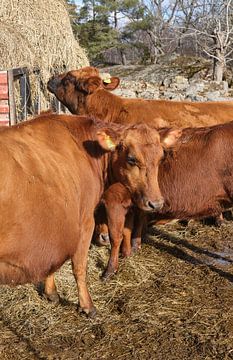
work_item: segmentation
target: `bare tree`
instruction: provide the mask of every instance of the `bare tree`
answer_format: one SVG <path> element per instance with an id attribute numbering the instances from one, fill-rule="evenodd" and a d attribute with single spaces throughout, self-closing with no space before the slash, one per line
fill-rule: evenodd
<path id="1" fill-rule="evenodd" d="M 195 41 L 200 49 L 204 53 L 209 57 L 213 59 L 213 78 L 217 81 L 222 81 L 224 72 L 226 68 L 227 63 L 232 60 L 233 46 L 233 0 L 188 0 L 184 1 L 180 0 L 180 11 L 182 11 L 184 15 L 183 19 L 189 21 L 180 25 L 180 37 L 191 36 L 195 38 Z M 186 8 L 189 8 L 189 16 L 187 16 Z"/>
<path id="2" fill-rule="evenodd" d="M 175 17 L 178 6 L 179 0 L 139 0 L 133 11 L 128 12 L 126 8 L 125 16 L 129 21 L 126 26 L 126 34 L 129 35 L 131 41 L 133 42 L 134 46 L 144 48 L 151 62 L 155 63 L 160 56 L 168 52 L 168 48 L 174 40 L 172 28 L 173 28 L 175 21 Z"/>
<path id="3" fill-rule="evenodd" d="M 172 39 L 172 32 L 170 31 L 174 24 L 175 20 L 176 12 L 178 8 L 179 0 L 148 0 L 143 2 L 144 7 L 146 16 L 148 20 L 148 27 L 145 31 L 149 37 L 150 43 L 151 61 L 155 63 L 159 55 L 162 55 L 166 52 L 168 44 L 170 44 Z"/>

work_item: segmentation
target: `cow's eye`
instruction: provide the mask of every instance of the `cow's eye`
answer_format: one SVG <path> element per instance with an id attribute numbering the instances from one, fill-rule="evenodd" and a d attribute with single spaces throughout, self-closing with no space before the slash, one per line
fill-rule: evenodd
<path id="1" fill-rule="evenodd" d="M 63 78 L 62 82 L 64 86 L 69 86 L 70 83 L 74 84 L 75 83 L 75 79 L 73 77 L 67 76 L 64 78 Z"/>
<path id="2" fill-rule="evenodd" d="M 136 166 L 137 164 L 137 159 L 132 155 L 128 155 L 126 160 L 128 164 L 130 164 L 132 166 Z"/>

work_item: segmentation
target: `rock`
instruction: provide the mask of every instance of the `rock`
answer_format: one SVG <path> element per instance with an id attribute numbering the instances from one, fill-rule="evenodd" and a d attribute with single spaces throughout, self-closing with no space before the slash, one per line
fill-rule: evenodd
<path id="1" fill-rule="evenodd" d="M 136 98 L 136 94 L 135 91 L 128 89 L 116 88 L 118 89 L 116 89 L 113 91 L 111 92 L 119 96 L 122 96 L 128 98 Z"/>
<path id="2" fill-rule="evenodd" d="M 172 82 L 170 86 L 173 89 L 181 90 L 185 90 L 189 85 L 188 79 L 183 76 L 182 76 L 178 75 L 180 76 L 175 76 L 175 77 Z"/>
<path id="3" fill-rule="evenodd" d="M 200 95 L 190 94 L 184 99 L 188 101 L 199 102 L 207 101 L 207 98 L 203 96 Z"/>
<path id="4" fill-rule="evenodd" d="M 168 90 L 166 91 L 164 91 L 163 94 L 163 98 L 166 99 L 175 100 L 180 101 L 178 100 L 183 100 L 185 99 L 185 95 L 181 93 L 176 92 Z"/>
<path id="5" fill-rule="evenodd" d="M 227 81 L 218 82 L 210 80 L 206 80 L 206 76 L 203 75 L 204 79 L 200 79 L 196 74 L 204 74 L 209 69 L 209 65 L 203 60 L 199 60 L 192 57 L 177 57 L 177 55 L 168 59 L 162 59 L 158 64 L 148 65 L 141 65 L 115 66 L 103 69 L 105 77 L 109 73 L 113 76 L 119 76 L 121 80 L 120 85 L 113 93 L 124 97 L 131 98 L 160 99 L 164 99 L 194 101 L 217 101 L 232 100 L 233 89 L 229 89 Z"/>
<path id="6" fill-rule="evenodd" d="M 206 94 L 207 100 L 208 101 L 232 101 L 233 99 L 229 97 L 217 96 L 219 94 L 215 94 L 219 92 L 217 92 L 213 93 L 210 93 Z"/>
<path id="7" fill-rule="evenodd" d="M 206 82 L 205 87 L 205 91 L 208 92 L 212 92 L 219 91 L 221 95 L 227 95 L 228 91 L 228 85 L 226 81 L 219 82 L 213 81 L 208 81 L 210 82 Z"/>
<path id="8" fill-rule="evenodd" d="M 205 86 L 204 82 L 200 81 L 192 81 L 189 85 L 186 90 L 186 96 L 193 96 L 198 94 L 198 93 L 203 91 Z"/>
<path id="9" fill-rule="evenodd" d="M 160 94 L 159 90 L 155 88 L 153 91 L 152 89 L 140 92 L 137 93 L 137 97 L 147 99 L 159 99 Z"/>
<path id="10" fill-rule="evenodd" d="M 165 78 L 163 81 L 162 85 L 166 87 L 169 87 L 171 85 L 172 81 L 172 79 L 170 78 Z"/>
<path id="11" fill-rule="evenodd" d="M 188 85 L 188 79 L 183 76 L 179 75 L 177 76 L 175 76 L 174 80 L 171 82 L 178 84 L 184 84 Z"/>

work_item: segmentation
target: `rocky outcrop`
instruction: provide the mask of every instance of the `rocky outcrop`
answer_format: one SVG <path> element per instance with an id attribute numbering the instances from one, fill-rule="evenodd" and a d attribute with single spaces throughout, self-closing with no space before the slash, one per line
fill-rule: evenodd
<path id="1" fill-rule="evenodd" d="M 119 76 L 121 80 L 120 86 L 114 92 L 115 94 L 126 97 L 131 97 L 153 99 L 167 99 L 176 100 L 199 101 L 214 101 L 233 100 L 233 89 L 229 87 L 227 81 L 218 82 L 210 80 L 207 69 L 205 69 L 206 63 L 202 64 L 199 62 L 193 60 L 193 63 L 186 65 L 182 69 L 182 62 L 180 67 L 176 66 L 172 67 L 171 64 L 167 65 L 159 65 L 159 64 L 147 66 L 138 65 L 124 66 L 117 66 L 105 68 L 102 70 L 109 73 L 114 76 Z"/>

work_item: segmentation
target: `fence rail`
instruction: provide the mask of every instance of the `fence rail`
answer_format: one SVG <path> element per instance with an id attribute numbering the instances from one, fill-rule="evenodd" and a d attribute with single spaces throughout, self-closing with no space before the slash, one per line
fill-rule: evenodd
<path id="1" fill-rule="evenodd" d="M 32 109 L 31 92 L 29 70 L 25 67 L 20 67 L 7 70 L 0 71 L 0 125 L 6 125 L 10 126 L 27 119 L 28 115 L 38 114 L 41 112 L 41 98 L 39 91 L 34 106 L 34 110 L 33 114 L 32 113 Z M 20 97 L 19 101 L 20 111 L 16 111 L 15 88 L 15 84 L 18 80 L 19 84 L 19 93 Z M 57 99 L 53 99 L 53 103 L 51 105 L 54 111 L 61 112 L 61 103 Z M 37 74 L 38 88 L 40 87 L 40 69 L 34 69 L 34 74 Z"/>

